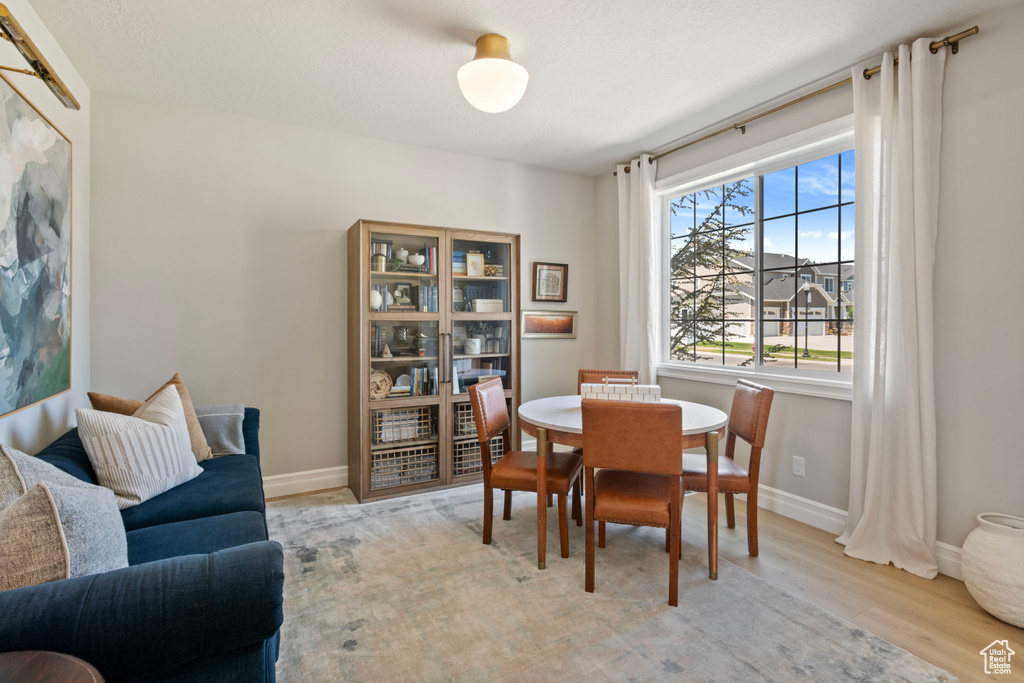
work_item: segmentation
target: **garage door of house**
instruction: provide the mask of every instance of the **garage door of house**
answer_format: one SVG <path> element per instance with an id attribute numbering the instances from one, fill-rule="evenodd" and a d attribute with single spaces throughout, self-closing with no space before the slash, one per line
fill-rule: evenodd
<path id="1" fill-rule="evenodd" d="M 797 327 L 798 335 L 805 335 L 805 325 L 807 334 L 814 336 L 825 335 L 824 310 L 812 310 L 807 311 L 807 318 L 806 325 L 802 316 L 797 322 Z"/>
<path id="2" fill-rule="evenodd" d="M 777 320 L 779 316 L 779 309 L 764 309 L 763 332 L 763 336 L 778 336 L 781 334 L 780 329 L 780 325 Z"/>

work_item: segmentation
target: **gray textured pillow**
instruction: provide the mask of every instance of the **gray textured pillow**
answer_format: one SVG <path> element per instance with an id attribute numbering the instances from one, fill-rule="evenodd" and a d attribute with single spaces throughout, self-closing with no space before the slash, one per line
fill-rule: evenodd
<path id="1" fill-rule="evenodd" d="M 5 446 L 0 446 L 0 468 L 3 460 L 15 464 L 27 490 L 41 482 L 46 483 L 55 506 L 69 556 L 69 576 L 74 577 L 103 572 L 128 566 L 126 534 L 113 492 L 106 488 L 82 481 L 47 462 Z"/>
<path id="2" fill-rule="evenodd" d="M 45 483 L 38 483 L 0 512 L 0 547 L 4 548 L 0 556 L 0 591 L 4 591 L 62 579 L 69 577 L 69 565 L 68 550 L 61 528 L 54 501 Z"/>
<path id="3" fill-rule="evenodd" d="M 245 453 L 245 446 L 242 428 L 244 416 L 244 404 L 228 404 L 224 405 L 197 407 L 195 409 L 202 430 L 214 457 L 219 456 Z"/>

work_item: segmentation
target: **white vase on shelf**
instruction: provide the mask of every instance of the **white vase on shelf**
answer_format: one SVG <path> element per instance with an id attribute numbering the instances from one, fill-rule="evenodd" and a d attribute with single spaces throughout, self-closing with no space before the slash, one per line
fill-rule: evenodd
<path id="1" fill-rule="evenodd" d="M 996 513 L 982 513 L 977 516 L 979 524 L 968 536 L 963 545 L 961 560 L 962 573 L 968 590 L 981 607 L 997 618 L 1019 627 L 1024 627 L 1024 518 Z"/>
<path id="2" fill-rule="evenodd" d="M 369 302 L 371 310 L 379 310 L 383 302 L 383 297 L 378 290 L 370 290 L 369 295 Z"/>

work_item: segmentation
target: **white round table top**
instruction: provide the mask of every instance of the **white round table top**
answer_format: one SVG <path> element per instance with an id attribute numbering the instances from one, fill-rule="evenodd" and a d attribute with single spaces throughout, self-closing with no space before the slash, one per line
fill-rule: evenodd
<path id="1" fill-rule="evenodd" d="M 582 434 L 581 396 L 577 395 L 565 395 L 533 400 L 520 405 L 518 411 L 519 417 L 537 427 L 569 433 Z M 660 403 L 677 405 L 682 408 L 682 435 L 707 433 L 725 426 L 728 422 L 728 416 L 722 411 L 713 407 L 697 403 L 662 398 Z"/>

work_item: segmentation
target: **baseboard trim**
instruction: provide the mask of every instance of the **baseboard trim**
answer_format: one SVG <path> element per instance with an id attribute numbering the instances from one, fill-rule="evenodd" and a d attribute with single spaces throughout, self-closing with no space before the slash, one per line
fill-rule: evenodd
<path id="1" fill-rule="evenodd" d="M 763 485 L 759 486 L 758 507 L 769 510 L 816 528 L 839 536 L 845 529 L 848 515 L 847 511 L 836 508 L 783 491 Z M 942 542 L 936 542 L 936 557 L 939 573 L 946 575 L 959 580 L 963 580 L 961 568 L 961 548 Z"/>
<path id="2" fill-rule="evenodd" d="M 262 478 L 265 497 L 272 498 L 328 489 L 344 487 L 348 485 L 348 466 L 343 466 L 305 471 L 287 474 L 266 476 Z"/>
<path id="3" fill-rule="evenodd" d="M 761 484 L 758 488 L 758 507 L 774 512 L 816 528 L 838 535 L 842 533 L 846 526 L 847 512 L 818 502 Z M 741 499 L 746 496 L 736 496 Z"/>
<path id="4" fill-rule="evenodd" d="M 963 579 L 961 563 L 962 548 L 936 541 L 936 555 L 938 567 L 940 573 L 962 581 Z"/>

